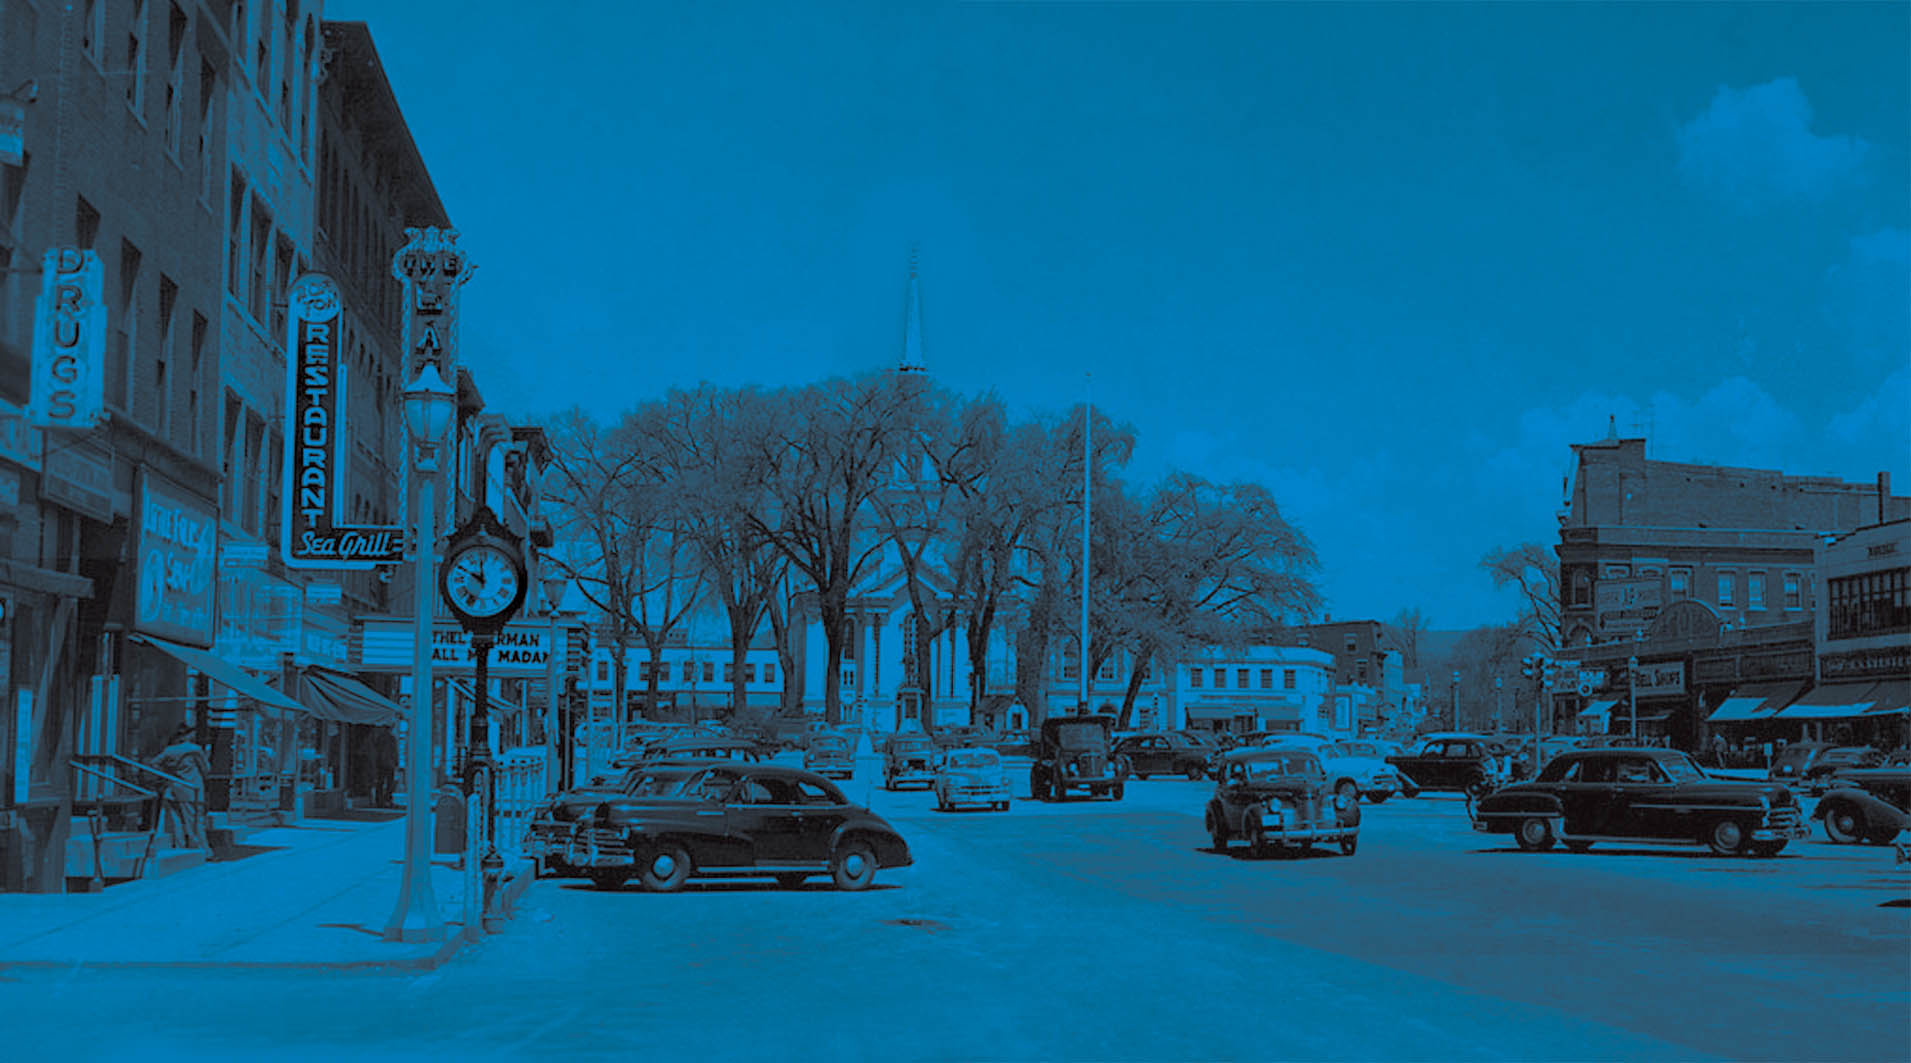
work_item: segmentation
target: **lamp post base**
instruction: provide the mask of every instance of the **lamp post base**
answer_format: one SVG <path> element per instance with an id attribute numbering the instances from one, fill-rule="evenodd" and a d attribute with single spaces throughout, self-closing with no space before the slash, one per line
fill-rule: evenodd
<path id="1" fill-rule="evenodd" d="M 501 931 L 505 915 L 503 908 L 503 875 L 504 861 L 494 846 L 484 853 L 479 863 L 482 880 L 482 891 L 483 903 L 481 920 L 484 933 L 495 933 Z"/>
<path id="2" fill-rule="evenodd" d="M 442 942 L 446 937 L 446 928 L 433 911 L 435 904 L 411 904 L 401 901 L 401 908 L 383 930 L 381 937 L 386 942 L 412 944 Z"/>

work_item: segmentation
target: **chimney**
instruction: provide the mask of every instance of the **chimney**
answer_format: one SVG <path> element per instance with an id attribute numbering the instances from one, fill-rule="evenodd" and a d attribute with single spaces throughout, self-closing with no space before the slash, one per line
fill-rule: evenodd
<path id="1" fill-rule="evenodd" d="M 1890 493 L 1890 471 L 1880 471 L 1877 476 L 1878 514 L 1878 523 L 1883 524 L 1889 519 L 1887 510 Z"/>

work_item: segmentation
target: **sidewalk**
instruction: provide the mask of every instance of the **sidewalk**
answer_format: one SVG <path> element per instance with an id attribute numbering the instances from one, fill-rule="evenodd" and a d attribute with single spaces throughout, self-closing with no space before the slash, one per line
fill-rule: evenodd
<path id="1" fill-rule="evenodd" d="M 432 879 L 439 917 L 447 924 L 444 941 L 415 944 L 385 943 L 380 935 L 397 902 L 401 886 L 404 827 L 402 812 L 351 812 L 351 818 L 310 818 L 298 826 L 263 828 L 241 839 L 228 858 L 161 877 L 118 884 L 94 894 L 0 894 L 0 970 L 8 966 L 225 966 L 323 968 L 433 968 L 449 960 L 463 944 L 464 875 L 450 855 L 433 856 Z M 528 860 L 506 864 L 505 912 L 532 880 Z"/>

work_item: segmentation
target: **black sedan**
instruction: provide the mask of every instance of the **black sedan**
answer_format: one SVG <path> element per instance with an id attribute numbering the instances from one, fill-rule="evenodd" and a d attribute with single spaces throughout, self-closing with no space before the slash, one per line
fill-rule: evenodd
<path id="1" fill-rule="evenodd" d="M 668 892 L 680 889 L 689 878 L 768 876 L 789 889 L 816 875 L 829 875 L 838 889 L 861 890 L 871 885 L 878 869 L 909 866 L 913 859 L 903 838 L 882 817 L 849 802 L 834 784 L 814 773 L 789 767 L 706 760 L 652 770 L 642 792 L 608 796 L 586 818 L 564 862 L 583 869 L 600 888 L 616 888 L 635 876 L 648 891 Z"/>
<path id="2" fill-rule="evenodd" d="M 1513 834 L 1521 850 L 1536 851 L 1551 848 L 1557 839 L 1578 853 L 1598 842 L 1694 843 L 1708 846 L 1719 855 L 1773 856 L 1808 831 L 1792 791 L 1781 785 L 1709 778 L 1685 752 L 1660 748 L 1613 748 L 1568 751 L 1547 763 L 1535 780 L 1510 786 L 1479 798 L 1470 810 L 1476 831 Z"/>
<path id="3" fill-rule="evenodd" d="M 1215 751 L 1174 733 L 1130 735 L 1119 740 L 1113 748 L 1113 755 L 1125 761 L 1128 773 L 1140 779 L 1146 779 L 1151 775 L 1184 775 L 1191 780 L 1198 780 L 1212 775 L 1219 758 Z"/>

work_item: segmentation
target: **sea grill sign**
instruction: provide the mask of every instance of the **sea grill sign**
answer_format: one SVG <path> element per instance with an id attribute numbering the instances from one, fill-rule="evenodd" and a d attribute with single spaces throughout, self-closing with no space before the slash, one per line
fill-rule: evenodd
<path id="1" fill-rule="evenodd" d="M 91 250 L 61 247 L 48 250 L 44 257 L 42 287 L 35 318 L 31 393 L 28 408 L 28 423 L 41 428 L 91 429 L 104 418 L 105 351 L 107 322 L 103 293 L 103 270 L 99 256 Z"/>
<path id="2" fill-rule="evenodd" d="M 349 438 L 346 421 L 348 376 L 341 362 L 338 331 L 340 302 L 337 285 L 324 274 L 303 274 L 288 292 L 287 358 L 290 423 L 285 434 L 282 553 L 287 567 L 307 569 L 366 569 L 402 561 L 403 537 L 397 526 L 361 526 L 344 524 L 339 516 L 344 500 Z"/>

